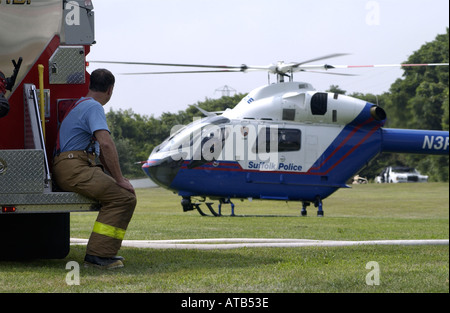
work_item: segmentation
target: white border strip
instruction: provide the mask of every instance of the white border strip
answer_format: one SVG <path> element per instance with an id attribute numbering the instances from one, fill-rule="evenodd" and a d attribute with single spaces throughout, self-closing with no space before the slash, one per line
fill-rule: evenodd
<path id="1" fill-rule="evenodd" d="M 146 248 L 159 249 L 196 249 L 201 250 L 224 249 L 231 249 L 247 247 L 247 248 L 256 247 L 285 247 L 289 248 L 298 247 L 338 247 L 347 246 L 370 245 L 449 245 L 449 239 L 435 240 L 383 240 L 361 241 L 345 241 L 323 240 L 297 239 L 283 239 L 241 238 L 220 238 L 216 239 L 194 239 L 172 240 L 122 240 L 122 247 Z M 70 238 L 70 245 L 86 245 L 89 239 Z"/>

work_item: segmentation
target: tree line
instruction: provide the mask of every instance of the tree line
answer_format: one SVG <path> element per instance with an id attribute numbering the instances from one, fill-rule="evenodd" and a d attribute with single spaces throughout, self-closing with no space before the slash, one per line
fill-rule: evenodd
<path id="1" fill-rule="evenodd" d="M 333 85 L 326 91 L 343 94 L 377 104 L 383 108 L 387 113 L 386 127 L 396 128 L 442 130 L 449 130 L 449 70 L 447 65 L 437 67 L 404 67 L 403 77 L 396 80 L 391 86 L 389 91 L 380 95 L 357 93 L 348 94 L 337 85 Z M 173 125 L 186 125 L 199 115 L 198 109 L 193 106 L 188 106 L 187 110 L 181 110 L 176 113 L 167 112 L 158 117 L 137 114 L 130 109 L 115 111 L 111 109 L 106 115 L 111 132 L 115 141 L 124 175 L 133 178 L 142 177 L 144 174 L 138 162 L 147 160 L 151 151 L 169 136 Z M 415 167 L 423 174 L 429 175 L 431 181 L 449 181 L 449 156 L 431 156 L 383 153 L 375 159 L 358 174 L 372 180 L 385 166 L 408 166 Z M 426 43 L 411 55 L 404 63 L 420 64 L 427 63 L 449 63 L 449 28 L 446 33 L 437 35 L 434 41 Z M 222 111 L 233 108 L 246 94 L 237 94 L 233 96 L 225 96 L 219 99 L 207 99 L 197 102 L 197 106 L 207 111 Z"/>

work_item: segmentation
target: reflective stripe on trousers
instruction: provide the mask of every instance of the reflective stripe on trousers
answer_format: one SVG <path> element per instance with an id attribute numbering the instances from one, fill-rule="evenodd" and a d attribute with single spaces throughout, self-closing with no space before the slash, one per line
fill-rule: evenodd
<path id="1" fill-rule="evenodd" d="M 124 238 L 126 230 L 116 227 L 109 225 L 96 221 L 94 225 L 93 232 L 113 238 L 121 240 Z"/>

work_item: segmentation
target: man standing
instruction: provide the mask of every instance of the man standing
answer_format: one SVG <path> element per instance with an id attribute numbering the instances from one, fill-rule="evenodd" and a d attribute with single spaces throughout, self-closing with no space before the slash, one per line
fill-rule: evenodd
<path id="1" fill-rule="evenodd" d="M 133 186 L 122 174 L 116 148 L 109 131 L 103 107 L 110 99 L 112 95 L 115 81 L 113 74 L 105 69 L 98 69 L 92 72 L 90 79 L 89 92 L 85 97 L 78 100 L 66 115 L 60 126 L 54 160 L 53 171 L 53 178 L 59 187 L 67 191 L 76 192 L 99 201 L 102 206 L 99 213 L 88 243 L 85 258 L 85 264 L 107 269 L 123 267 L 123 258 L 117 256 L 128 225 L 132 217 L 136 204 L 136 198 Z M 97 166 L 95 159 L 98 155 L 102 164 Z M 109 172 L 111 176 L 104 173 L 102 166 Z"/>

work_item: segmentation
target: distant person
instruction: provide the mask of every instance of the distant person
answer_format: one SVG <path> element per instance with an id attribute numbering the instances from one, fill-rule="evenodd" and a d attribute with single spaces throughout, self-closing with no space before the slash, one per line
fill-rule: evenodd
<path id="1" fill-rule="evenodd" d="M 75 192 L 99 201 L 102 206 L 95 223 L 86 250 L 85 265 L 109 269 L 123 267 L 123 258 L 117 256 L 128 225 L 132 217 L 136 204 L 136 198 L 134 189 L 128 179 L 124 178 L 120 168 L 118 154 L 114 143 L 111 137 L 103 107 L 110 99 L 114 90 L 115 79 L 112 73 L 105 69 L 97 69 L 91 73 L 89 89 L 86 97 L 79 99 L 70 109 L 61 123 L 58 135 L 53 166 L 53 177 L 57 185 L 64 190 Z M 101 164 L 96 164 L 96 156 L 100 158 Z M 110 176 L 103 171 L 103 167 L 112 175 Z"/>
<path id="2" fill-rule="evenodd" d="M 8 114 L 10 109 L 10 105 L 8 101 L 5 96 L 7 90 L 12 91 L 23 60 L 21 56 L 16 63 L 15 59 L 14 61 L 13 59 L 12 62 L 14 66 L 14 70 L 12 76 L 6 78 L 3 72 L 1 70 L 0 73 L 0 118 L 4 117 Z"/>

